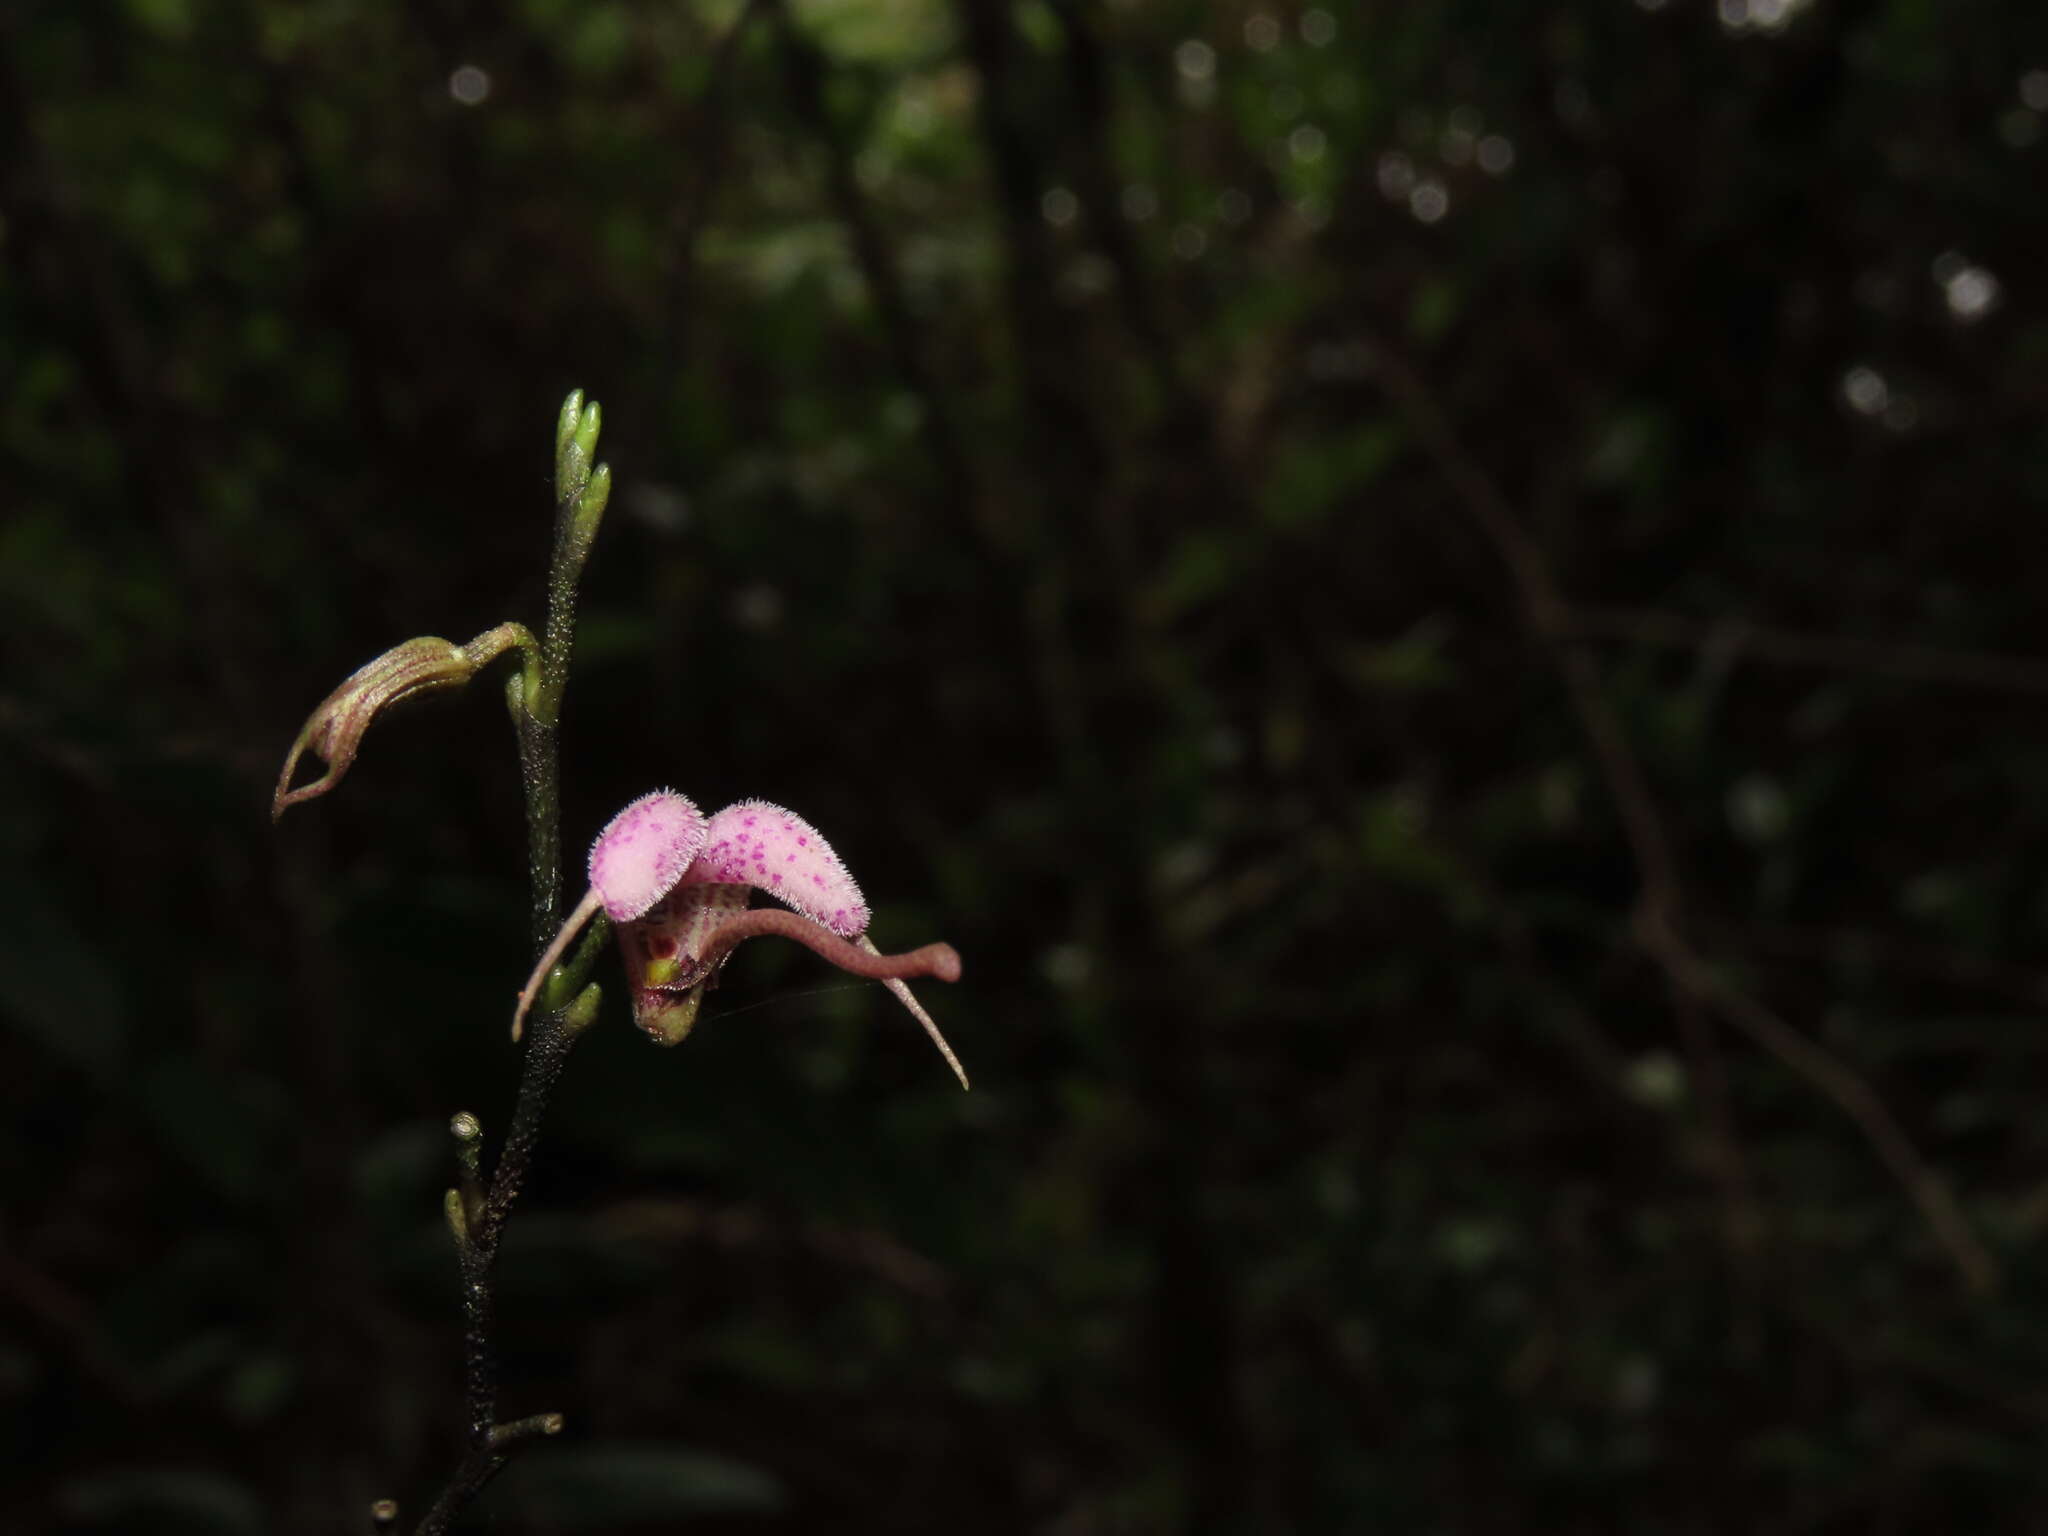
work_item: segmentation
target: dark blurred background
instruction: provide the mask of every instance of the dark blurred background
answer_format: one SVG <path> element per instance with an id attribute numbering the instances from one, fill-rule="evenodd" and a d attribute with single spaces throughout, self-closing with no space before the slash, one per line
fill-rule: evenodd
<path id="1" fill-rule="evenodd" d="M 419 1512 L 451 1464 L 460 1416 L 454 1263 L 439 1211 L 454 1109 L 502 1132 L 517 1067 L 503 1020 L 526 961 L 520 797 L 498 679 L 379 724 L 341 792 L 268 825 L 270 780 L 301 719 L 341 676 L 393 642 L 539 617 L 554 412 L 571 386 L 602 400 L 617 491 L 591 570 L 564 741 L 571 860 L 619 803 L 653 786 L 786 802 L 823 828 L 870 891 L 883 944 L 956 943 L 968 978 L 923 990 L 977 1079 L 967 1096 L 885 994 L 769 944 L 749 947 L 681 1050 L 656 1052 L 611 1011 L 574 1059 L 501 1264 L 507 1414 L 561 1409 L 572 1429 L 517 1461 L 472 1517 L 476 1529 L 1093 1533 L 2030 1530 L 2048 1520 L 2048 1171 L 2048 687 L 2043 176 L 2048 24 L 2038 0 L 1587 0 L 1561 4 L 1115 0 L 10 0 L 0 43 L 0 1530 L 348 1533 L 380 1494 Z"/>

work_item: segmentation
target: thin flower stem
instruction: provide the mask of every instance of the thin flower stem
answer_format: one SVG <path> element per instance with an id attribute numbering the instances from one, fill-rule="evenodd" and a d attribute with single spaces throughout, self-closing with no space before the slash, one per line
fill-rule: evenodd
<path id="1" fill-rule="evenodd" d="M 505 1465 L 510 1450 L 534 1433 L 497 1422 L 498 1383 L 495 1344 L 494 1266 L 507 1219 L 522 1188 L 556 1083 L 578 1032 L 568 1027 L 563 1010 L 549 1010 L 536 1016 L 527 1048 L 512 1120 L 481 1209 L 459 1245 L 462 1297 L 466 1425 L 464 1454 L 447 1485 L 417 1529 L 416 1536 L 442 1536 L 456 1516 L 474 1500 Z M 549 1420 L 559 1430 L 560 1415 L 541 1415 L 514 1422 L 521 1427 Z"/>
<path id="2" fill-rule="evenodd" d="M 476 1497 L 508 1459 L 505 1454 L 495 1454 L 473 1464 L 472 1458 L 466 1458 L 417 1529 L 416 1536 L 443 1536 L 456 1516 Z"/>
<path id="3" fill-rule="evenodd" d="M 538 954 L 559 924 L 561 896 L 559 757 L 555 725 L 538 720 L 529 708 L 522 677 L 515 675 L 508 683 L 508 698 L 514 718 L 528 829 L 532 944 Z M 544 667 L 541 694 L 547 693 Z"/>
<path id="4" fill-rule="evenodd" d="M 523 1185 L 549 1104 L 577 1032 L 567 1026 L 560 1010 L 540 1014 L 535 1021 L 513 1115 L 473 1242 L 488 1264 L 494 1261 L 505 1223 Z"/>
<path id="5" fill-rule="evenodd" d="M 462 1289 L 466 1426 L 464 1454 L 415 1536 L 441 1536 L 505 1464 L 511 1451 L 529 1439 L 560 1432 L 560 1414 L 541 1414 L 499 1423 L 493 1271 L 505 1224 L 523 1186 L 553 1092 L 580 1029 L 568 1017 L 597 948 L 589 940 L 566 967 L 560 994 L 551 988 L 528 1040 L 513 1116 L 480 1210 L 462 1225 L 458 1242 Z M 576 589 L 609 493 L 609 470 L 591 462 L 599 425 L 599 409 L 577 391 L 565 403 L 557 433 L 555 534 L 548 583 L 548 612 L 537 663 L 508 679 L 507 694 L 517 740 L 528 832 L 532 948 L 540 956 L 559 926 L 562 890 L 558 727 L 573 645 Z"/>
<path id="6" fill-rule="evenodd" d="M 481 1214 L 460 1246 L 467 1423 L 464 1455 L 415 1536 L 442 1536 L 456 1516 L 489 1484 L 518 1445 L 540 1435 L 558 1433 L 563 1423 L 560 1414 L 541 1414 L 502 1424 L 497 1419 L 498 1384 L 494 1340 L 495 1311 L 494 1266 L 506 1222 L 523 1185 L 553 1091 L 578 1032 L 568 1027 L 561 1010 L 540 1014 L 531 1033 L 514 1113 Z"/>

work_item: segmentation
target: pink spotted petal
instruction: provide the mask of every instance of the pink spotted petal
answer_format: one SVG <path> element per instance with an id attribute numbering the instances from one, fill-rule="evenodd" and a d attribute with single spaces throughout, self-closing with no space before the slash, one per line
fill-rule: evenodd
<path id="1" fill-rule="evenodd" d="M 706 841 L 684 878 L 685 883 L 709 882 L 750 885 L 773 896 L 842 937 L 851 938 L 865 931 L 870 917 L 858 887 L 830 845 L 805 820 L 782 808 L 763 801 L 749 800 L 730 805 L 710 818 Z"/>
<path id="2" fill-rule="evenodd" d="M 685 796 L 664 789 L 645 795 L 625 807 L 594 841 L 589 858 L 589 879 L 608 916 L 618 923 L 642 916 L 677 884 L 706 843 L 707 823 L 698 808 Z"/>

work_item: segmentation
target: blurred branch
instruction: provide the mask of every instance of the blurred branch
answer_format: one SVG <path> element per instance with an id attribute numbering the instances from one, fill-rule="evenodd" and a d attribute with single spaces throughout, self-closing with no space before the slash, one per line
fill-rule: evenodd
<path id="1" fill-rule="evenodd" d="M 1775 925 L 1746 931 L 1741 941 L 1748 947 L 1794 956 L 1803 961 L 1862 965 L 1897 976 L 1919 977 L 2008 998 L 2034 1008 L 2048 1008 L 2048 973 L 1947 946 L 1919 942 L 1896 934 L 1851 928 L 1805 929 Z"/>
<path id="2" fill-rule="evenodd" d="M 1985 1293 L 1998 1281 L 1997 1264 L 1969 1225 L 1952 1193 L 1926 1162 L 1866 1079 L 1726 979 L 1668 929 L 1659 929 L 1647 913 L 1637 923 L 1642 944 L 1692 995 L 1715 1004 L 1724 1016 L 1820 1090 L 1856 1123 L 1909 1195 L 1973 1289 Z"/>
<path id="3" fill-rule="evenodd" d="M 1034 151 L 1030 114 L 1018 97 L 1020 88 L 1014 64 L 1020 44 L 1008 0 L 955 0 L 955 10 L 967 50 L 982 85 L 977 101 L 978 120 L 994 181 L 1008 251 L 1005 266 L 1012 335 L 1027 394 L 1044 430 L 1062 450 L 1062 480 L 1091 490 L 1102 485 L 1111 457 L 1073 367 L 1072 320 L 1062 315 L 1049 276 L 1057 265 L 1038 210 L 1043 181 Z"/>
<path id="4" fill-rule="evenodd" d="M 1819 635 L 1761 625 L 1740 617 L 1701 622 L 1658 610 L 1570 609 L 1567 620 L 1571 634 L 1590 638 L 1628 640 L 1661 647 L 1706 651 L 1731 658 L 1744 655 L 1781 665 L 1889 676 L 1903 680 L 2048 697 L 2048 663 L 2025 658 L 1857 638 Z"/>
<path id="5" fill-rule="evenodd" d="M 29 294 L 56 315 L 76 313 L 82 379 L 118 449 L 115 458 L 134 516 L 151 515 L 157 534 L 176 558 L 208 666 L 234 717 L 246 720 L 251 693 L 246 655 L 236 642 L 238 605 L 227 599 L 229 561 L 207 519 L 193 512 L 209 466 L 200 425 L 163 383 L 175 370 L 175 346 L 157 347 L 150 324 L 163 318 L 152 309 L 146 283 L 123 268 L 121 247 L 93 218 L 72 178 L 45 141 L 38 107 L 15 49 L 16 8 L 0 6 L 0 217 L 7 229 L 6 252 Z"/>
<path id="6" fill-rule="evenodd" d="M 2036 1431 L 2048 1427 L 2048 1394 L 2029 1380 L 2007 1378 L 1994 1369 L 1975 1365 L 1968 1356 L 1946 1353 L 1929 1340 L 1916 1338 L 1906 1322 L 1878 1329 L 1859 1327 L 1839 1314 L 1801 1303 L 1795 1296 L 1781 1295 L 1772 1302 L 1801 1328 L 1824 1341 L 1852 1369 L 1869 1378 L 1891 1369 L 1935 1384 L 1964 1398 L 1997 1407 Z"/>
<path id="7" fill-rule="evenodd" d="M 0 694 L 0 736 L 26 755 L 41 758 L 98 792 L 107 792 L 114 783 L 114 773 L 103 757 L 83 746 L 67 739 L 43 716 L 13 696 Z"/>
<path id="8" fill-rule="evenodd" d="M 922 429 L 949 503 L 972 519 L 981 502 L 952 411 L 929 363 L 926 344 L 907 297 L 896 258 L 861 187 L 851 146 L 833 121 L 824 90 L 825 57 L 795 23 L 784 0 L 764 0 L 774 14 L 776 38 L 789 95 L 797 115 L 825 152 L 828 192 L 835 212 L 848 231 L 857 261 L 881 319 L 893 365 L 904 387 L 920 401 Z"/>
<path id="9" fill-rule="evenodd" d="M 1080 201 L 1087 211 L 1089 230 L 1114 268 L 1123 309 L 1133 336 L 1150 362 L 1162 393 L 1171 401 L 1185 394 L 1154 283 L 1122 211 L 1118 180 L 1111 157 L 1115 125 L 1108 64 L 1090 12 L 1099 9 L 1080 0 L 1051 0 L 1050 8 L 1060 26 L 1064 42 L 1063 54 L 1077 115 L 1078 187 Z"/>
<path id="10" fill-rule="evenodd" d="M 117 1354 L 111 1338 L 97 1322 L 90 1306 L 60 1282 L 13 1254 L 0 1249 L 0 1300 L 7 1300 L 59 1338 L 75 1358 L 82 1371 L 118 1401 L 133 1402 L 143 1394 L 141 1384 Z"/>
<path id="11" fill-rule="evenodd" d="M 1969 1287 L 1982 1294 L 1998 1283 L 1997 1263 L 1973 1232 L 1949 1188 L 1924 1160 L 1866 1079 L 1728 981 L 1692 948 L 1684 931 L 1683 886 L 1672 842 L 1638 759 L 1603 692 L 1592 659 L 1576 639 L 1578 619 L 1556 583 L 1546 560 L 1499 489 L 1463 448 L 1447 415 L 1417 375 L 1383 344 L 1373 346 L 1373 370 L 1443 478 L 1506 567 L 1528 627 L 1557 670 L 1606 783 L 1637 867 L 1639 889 L 1631 926 L 1642 952 L 1666 974 L 1689 1049 L 1710 1069 L 1708 1113 L 1717 1124 L 1731 1204 L 1753 1207 L 1753 1197 L 1737 1187 L 1735 1135 L 1717 1050 L 1695 1007 L 1704 1002 L 1820 1090 L 1855 1123 L 1906 1191 Z"/>
<path id="12" fill-rule="evenodd" d="M 1154 1276 L 1148 1366 L 1187 1489 L 1183 1528 L 1195 1536 L 1241 1530 L 1249 1518 L 1252 1432 L 1240 1396 L 1235 1258 L 1219 1252 L 1204 1218 L 1209 1159 L 1220 1133 L 1208 1105 L 1194 1017 L 1165 1005 L 1147 980 L 1167 970 L 1155 913 L 1140 880 L 1143 814 L 1124 814 L 1132 790 L 1117 754 L 1133 723 L 1161 704 L 1156 653 L 1149 653 L 1128 595 L 1142 583 L 1148 553 L 1139 546 L 1135 500 L 1141 448 L 1117 428 L 1124 406 L 1091 363 L 1087 311 L 1063 302 L 1054 280 L 1063 260 L 1040 212 L 1046 181 L 1041 150 L 1047 98 L 1035 73 L 1043 61 L 1023 34 L 1013 0 L 953 0 L 959 34 L 980 82 L 975 109 L 1002 232 L 1009 337 L 1028 424 L 1020 436 L 1043 505 L 1017 521 L 1033 576 L 1024 597 L 1048 739 L 1058 744 L 1062 782 L 1080 817 L 1096 816 L 1100 862 L 1119 872 L 1081 897 L 1094 944 L 1119 955 L 1121 979 L 1104 976 L 1093 988 L 1097 1005 L 1131 1020 L 1136 1083 L 1148 1120 L 1142 1236 Z M 1186 449 L 1175 463 L 1200 463 L 1201 449 Z"/>
<path id="13" fill-rule="evenodd" d="M 1044 480 L 1050 514 L 1037 510 L 1005 521 L 1011 554 L 1030 574 L 1021 591 L 1028 650 L 1048 739 L 1058 744 L 1063 760 L 1076 779 L 1103 777 L 1085 703 L 1089 691 L 1075 639 L 1073 563 L 1093 537 L 1122 580 L 1135 580 L 1132 553 L 1121 536 L 1122 510 L 1111 504 L 1111 453 L 1074 362 L 1074 316 L 1062 311 L 1050 277 L 1057 260 L 1039 213 L 1041 182 L 1029 112 L 1013 67 L 1019 44 L 1008 0 L 954 0 L 954 13 L 969 60 L 980 80 L 974 108 L 1004 242 L 1003 273 L 1010 347 L 1028 418 L 1023 448 Z"/>
<path id="14" fill-rule="evenodd" d="M 158 508 L 160 517 L 171 517 L 166 502 L 177 486 L 177 468 L 162 457 L 176 437 L 163 418 L 162 391 L 153 387 L 158 371 L 147 349 L 147 336 L 123 290 L 111 243 L 90 223 L 75 189 L 46 147 L 29 81 L 16 54 L 17 8 L 0 6 L 0 194 L 0 212 L 8 226 L 7 255 L 25 286 L 60 314 L 76 305 L 84 322 L 73 329 L 85 383 L 109 430 L 125 447 L 118 464 L 139 506 Z"/>
<path id="15" fill-rule="evenodd" d="M 726 138 L 738 50 L 754 20 L 767 8 L 770 0 L 748 0 L 720 38 L 707 70 L 708 84 L 688 133 L 691 172 L 670 215 L 668 233 L 672 270 L 685 273 L 691 265 L 696 238 L 704 223 L 721 174 L 728 160 Z"/>

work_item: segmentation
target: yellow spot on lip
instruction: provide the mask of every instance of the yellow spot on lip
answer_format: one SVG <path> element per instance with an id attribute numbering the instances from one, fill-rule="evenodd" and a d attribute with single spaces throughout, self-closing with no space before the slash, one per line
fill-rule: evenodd
<path id="1" fill-rule="evenodd" d="M 644 975 L 644 985 L 650 987 L 661 987 L 672 983 L 679 973 L 680 968 L 678 960 L 673 957 L 648 961 Z"/>

